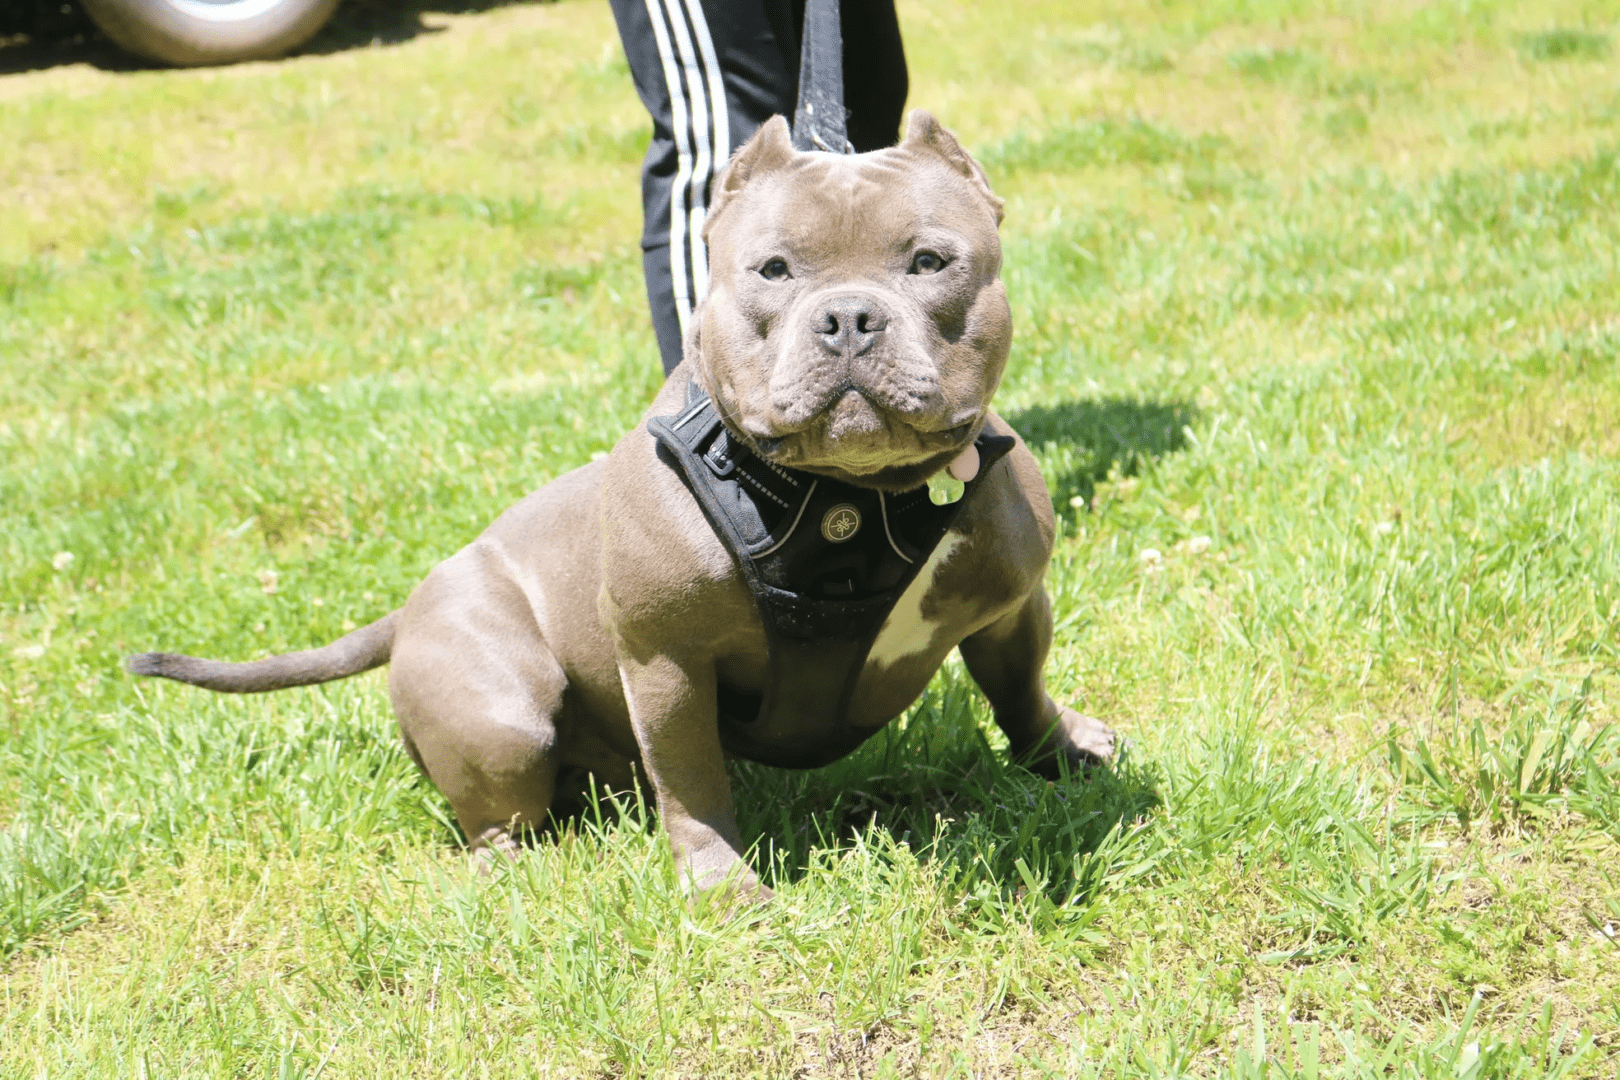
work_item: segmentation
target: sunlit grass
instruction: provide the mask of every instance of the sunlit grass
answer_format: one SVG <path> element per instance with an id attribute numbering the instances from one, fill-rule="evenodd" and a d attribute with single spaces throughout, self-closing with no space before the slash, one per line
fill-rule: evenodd
<path id="1" fill-rule="evenodd" d="M 585 817 L 486 882 L 469 875 L 445 807 L 398 747 L 381 677 L 245 701 L 126 678 L 118 659 L 139 647 L 245 658 L 322 642 L 399 604 L 418 579 L 526 491 L 610 448 L 658 386 L 639 269 L 637 168 L 646 129 L 603 4 L 519 5 L 458 17 L 409 43 L 215 71 L 118 74 L 73 67 L 0 78 L 0 1009 L 0 1071 L 25 1075 L 863 1075 L 1613 1077 L 1620 1066 L 1620 735 L 1620 315 L 1620 85 L 1614 13 L 1601 4 L 1087 4 L 905 4 L 913 99 L 963 135 L 1008 201 L 1005 271 L 1018 331 L 999 405 L 1041 459 L 1063 530 L 1048 578 L 1059 624 L 1048 679 L 1060 696 L 1115 723 L 1130 744 L 1116 771 L 1050 786 L 1006 764 L 980 698 L 953 662 L 901 725 L 825 771 L 733 770 L 742 824 L 780 898 L 748 916 L 686 906 L 644 807 Z"/>

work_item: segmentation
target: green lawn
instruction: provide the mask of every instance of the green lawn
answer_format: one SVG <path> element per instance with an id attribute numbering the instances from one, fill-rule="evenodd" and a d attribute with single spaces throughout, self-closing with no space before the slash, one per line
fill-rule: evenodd
<path id="1" fill-rule="evenodd" d="M 442 801 L 400 750 L 380 674 L 309 691 L 238 700 L 124 676 L 120 657 L 146 647 L 241 658 L 318 644 L 401 603 L 416 580 L 522 494 L 612 446 L 659 384 L 639 273 L 637 168 L 647 132 L 604 3 L 571 0 L 425 18 L 438 29 L 404 43 L 213 71 L 112 73 L 68 65 L 0 79 L 0 1076 L 39 1076 L 1435 1077 L 1620 1077 L 1620 556 L 1620 11 L 1600 0 L 903 2 L 913 95 L 974 147 L 1008 206 L 1004 236 L 1017 339 L 998 405 L 1042 459 L 1062 527 L 1049 578 L 1059 622 L 1049 684 L 1130 740 L 1113 772 L 1051 786 L 1007 765 L 983 702 L 953 662 L 903 722 L 843 763 L 811 773 L 734 769 L 743 826 L 779 898 L 746 916 L 684 904 L 665 850 L 639 807 L 578 822 L 486 881 L 470 873 Z"/>

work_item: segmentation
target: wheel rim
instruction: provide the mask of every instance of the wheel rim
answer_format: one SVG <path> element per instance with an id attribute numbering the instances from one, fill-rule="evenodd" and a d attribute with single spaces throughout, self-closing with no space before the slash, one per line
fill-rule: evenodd
<path id="1" fill-rule="evenodd" d="M 183 14 L 202 21 L 219 23 L 240 22 L 255 18 L 283 5 L 286 0 L 167 0 L 169 5 Z"/>

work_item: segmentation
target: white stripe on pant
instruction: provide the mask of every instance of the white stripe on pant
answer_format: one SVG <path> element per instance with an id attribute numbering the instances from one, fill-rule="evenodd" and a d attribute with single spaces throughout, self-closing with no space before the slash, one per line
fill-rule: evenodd
<path id="1" fill-rule="evenodd" d="M 704 295 L 707 284 L 706 252 L 701 236 L 710 179 L 729 154 L 729 125 L 720 69 L 699 0 L 645 0 L 661 59 L 671 104 L 672 131 L 677 150 L 677 169 L 671 192 L 670 223 L 671 278 L 681 330 L 685 334 L 691 313 Z"/>

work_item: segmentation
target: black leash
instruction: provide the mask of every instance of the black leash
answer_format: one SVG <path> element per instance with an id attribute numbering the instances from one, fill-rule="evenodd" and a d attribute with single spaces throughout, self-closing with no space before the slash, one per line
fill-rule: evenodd
<path id="1" fill-rule="evenodd" d="M 805 0 L 798 102 L 793 124 L 792 141 L 795 149 L 802 151 L 818 150 L 836 153 L 854 153 L 847 136 L 846 111 L 844 104 L 843 57 L 839 0 Z"/>

